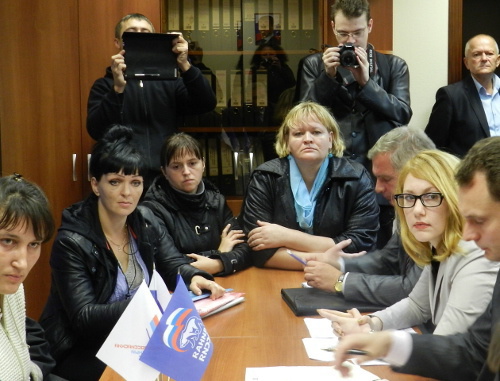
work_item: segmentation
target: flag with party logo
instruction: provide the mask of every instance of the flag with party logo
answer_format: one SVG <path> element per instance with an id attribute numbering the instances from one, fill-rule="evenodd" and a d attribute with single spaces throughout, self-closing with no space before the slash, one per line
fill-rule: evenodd
<path id="1" fill-rule="evenodd" d="M 162 314 L 146 283 L 143 281 L 127 307 L 122 314 L 104 343 L 98 352 L 97 357 L 128 381 L 151 381 L 156 379 L 159 375 L 159 371 L 149 366 L 140 360 L 140 356 L 153 334 L 156 327 L 160 321 Z"/>
<path id="2" fill-rule="evenodd" d="M 177 381 L 196 381 L 200 380 L 211 358 L 213 350 L 213 345 L 202 321 L 195 307 L 181 276 L 178 274 L 176 289 L 161 319 L 140 358 L 146 364 Z"/>

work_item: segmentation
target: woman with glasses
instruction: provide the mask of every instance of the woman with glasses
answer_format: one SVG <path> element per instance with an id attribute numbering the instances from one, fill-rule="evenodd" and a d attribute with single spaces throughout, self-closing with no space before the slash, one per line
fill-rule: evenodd
<path id="1" fill-rule="evenodd" d="M 192 266 L 218 276 L 230 274 L 251 266 L 250 249 L 244 241 L 244 235 L 226 202 L 224 197 L 211 182 L 203 178 L 205 164 L 200 143 L 192 137 L 184 133 L 179 133 L 167 138 L 162 147 L 160 157 L 162 175 L 158 176 L 146 193 L 143 204 L 151 209 L 165 226 L 173 241 L 171 249 L 181 255 L 187 255 L 192 261 Z"/>
<path id="2" fill-rule="evenodd" d="M 408 297 L 386 309 L 363 317 L 355 308 L 346 313 L 327 310 L 319 310 L 320 315 L 332 320 L 332 326 L 337 335 L 341 336 L 353 333 L 406 328 L 425 323 L 430 319 L 435 327 L 434 334 L 448 335 L 467 331 L 468 327 L 483 313 L 491 299 L 499 265 L 486 259 L 482 250 L 472 241 L 462 241 L 464 219 L 459 210 L 457 192 L 458 188 L 454 178 L 454 173 L 459 161 L 455 156 L 438 150 L 429 150 L 419 154 L 408 162 L 400 172 L 395 196 L 397 217 L 400 223 L 402 242 L 406 251 L 417 264 L 424 267 L 421 277 Z"/>
<path id="3" fill-rule="evenodd" d="M 137 206 L 143 190 L 144 159 L 131 141 L 133 132 L 130 128 L 123 126 L 113 126 L 93 148 L 90 166 L 92 194 L 84 200 L 69 207 L 63 212 L 62 223 L 52 249 L 50 261 L 52 273 L 52 281 L 50 295 L 41 317 L 41 324 L 45 329 L 52 353 L 57 362 L 54 373 L 69 380 L 98 380 L 106 365 L 95 356 L 98 351 L 143 281 L 149 285 L 155 268 L 170 290 L 174 291 L 177 274 L 181 274 L 186 285 L 196 294 L 201 294 L 202 289 L 210 290 L 213 298 L 222 296 L 225 290 L 214 282 L 211 275 L 190 265 L 185 257 L 172 252 L 169 245 L 170 238 L 149 209 Z"/>

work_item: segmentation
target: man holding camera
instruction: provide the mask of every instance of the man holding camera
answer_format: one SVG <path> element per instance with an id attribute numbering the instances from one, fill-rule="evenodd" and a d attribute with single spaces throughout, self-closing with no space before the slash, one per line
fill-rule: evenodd
<path id="1" fill-rule="evenodd" d="M 366 155 L 368 151 L 380 137 L 393 128 L 408 124 L 412 114 L 409 91 L 409 72 L 406 62 L 397 56 L 379 53 L 367 42 L 374 22 L 370 15 L 370 8 L 367 0 L 338 0 L 331 6 L 331 24 L 339 46 L 329 47 L 322 53 L 317 53 L 304 58 L 299 73 L 298 96 L 300 101 L 311 100 L 330 108 L 334 116 L 339 123 L 346 146 L 345 156 L 364 164 L 369 171 L 371 167 Z M 391 235 L 393 208 L 383 198 L 378 197 L 381 208 L 381 230 L 385 231 L 377 246 L 382 247 Z"/>

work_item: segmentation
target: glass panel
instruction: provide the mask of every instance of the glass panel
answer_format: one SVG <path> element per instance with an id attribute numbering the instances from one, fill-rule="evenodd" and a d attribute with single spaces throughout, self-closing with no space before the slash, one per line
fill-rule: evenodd
<path id="1" fill-rule="evenodd" d="M 318 16 L 320 4 L 318 0 L 276 0 L 272 1 L 250 0 L 210 0 L 192 1 L 166 0 L 168 11 L 181 13 L 177 17 L 167 13 L 167 30 L 181 30 L 190 44 L 190 57 L 193 64 L 201 69 L 211 81 L 218 100 L 217 111 L 221 117 L 199 121 L 189 119 L 183 123 L 186 127 L 208 126 L 278 126 L 282 119 L 281 103 L 286 103 L 294 89 L 300 59 L 310 53 L 320 49 L 322 43 L 320 26 L 323 22 Z M 227 109 L 231 107 L 242 107 L 241 102 L 246 106 L 256 107 L 257 118 L 240 118 L 241 110 L 233 111 L 231 118 Z"/>
<path id="2" fill-rule="evenodd" d="M 298 64 L 303 57 L 321 49 L 323 20 L 320 16 L 323 3 L 318 0 L 211 0 L 191 1 L 165 0 L 167 12 L 177 10 L 177 17 L 167 13 L 167 31 L 181 30 L 190 45 L 190 57 L 192 64 L 200 68 L 211 83 L 217 98 L 217 107 L 213 112 L 202 115 L 184 117 L 181 123 L 182 130 L 196 135 L 205 145 L 207 156 L 208 177 L 214 181 L 225 195 L 244 194 L 244 181 L 248 180 L 248 172 L 264 161 L 276 157 L 274 146 L 275 132 L 294 100 Z M 228 165 L 220 162 L 222 158 L 234 161 L 231 175 Z M 224 154 L 226 145 L 234 155 Z M 232 182 L 223 179 L 232 175 Z M 217 151 L 219 162 L 215 161 L 214 156 Z"/>

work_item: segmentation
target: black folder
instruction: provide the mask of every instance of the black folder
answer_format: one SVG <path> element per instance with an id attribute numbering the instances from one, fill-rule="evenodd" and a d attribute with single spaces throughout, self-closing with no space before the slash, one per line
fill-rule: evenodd
<path id="1" fill-rule="evenodd" d="M 318 315 L 317 309 L 330 309 L 334 310 L 345 311 L 349 309 L 356 308 L 361 312 L 374 312 L 385 308 L 387 307 L 374 304 L 357 302 L 352 302 L 346 301 L 342 295 L 331 293 L 315 288 L 290 288 L 288 289 L 282 289 L 281 293 L 284 300 L 292 310 L 296 316 L 309 316 Z"/>
<path id="2" fill-rule="evenodd" d="M 176 54 L 172 50 L 172 40 L 178 37 L 179 34 L 146 33 L 124 32 L 122 37 L 124 42 L 126 70 L 125 75 L 125 79 L 160 80 L 173 79 L 177 78 L 178 72 L 178 67 Z"/>

